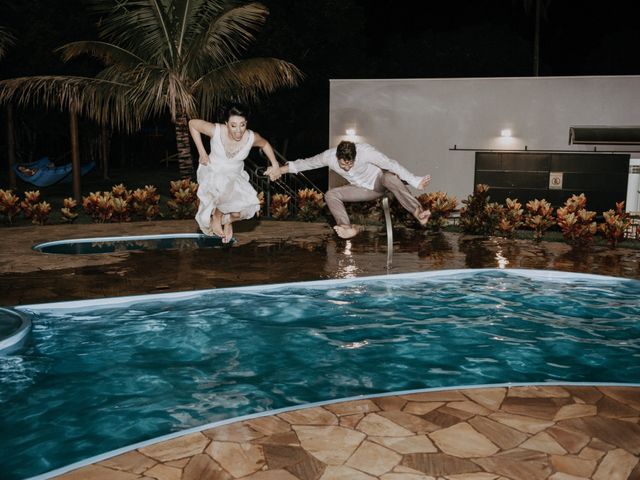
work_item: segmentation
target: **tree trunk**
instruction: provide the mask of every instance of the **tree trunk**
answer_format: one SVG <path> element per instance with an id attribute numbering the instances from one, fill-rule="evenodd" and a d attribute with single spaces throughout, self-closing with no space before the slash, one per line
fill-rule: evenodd
<path id="1" fill-rule="evenodd" d="M 539 68 L 540 46 L 540 38 L 541 4 L 541 0 L 535 0 L 535 20 L 534 43 L 533 68 L 533 76 L 539 76 Z"/>
<path id="2" fill-rule="evenodd" d="M 7 140 L 8 156 L 9 178 L 9 185 L 11 189 L 16 189 L 16 175 L 14 170 L 14 166 L 16 162 L 15 147 L 15 141 L 13 107 L 10 103 L 6 108 Z"/>
<path id="3" fill-rule="evenodd" d="M 81 204 L 81 177 L 80 152 L 78 128 L 78 123 L 77 112 L 73 108 L 70 112 L 70 126 L 71 148 L 72 167 L 73 191 L 74 198 L 79 205 Z"/>
<path id="4" fill-rule="evenodd" d="M 103 180 L 109 179 L 108 174 L 109 148 L 109 133 L 107 125 L 102 125 L 100 139 L 101 139 L 100 146 L 100 163 L 102 175 Z"/>
<path id="5" fill-rule="evenodd" d="M 185 112 L 180 112 L 176 117 L 175 128 L 176 134 L 177 152 L 179 164 L 179 170 L 181 178 L 193 178 L 194 173 L 193 164 L 191 153 L 191 148 L 189 135 L 188 120 L 187 116 Z"/>

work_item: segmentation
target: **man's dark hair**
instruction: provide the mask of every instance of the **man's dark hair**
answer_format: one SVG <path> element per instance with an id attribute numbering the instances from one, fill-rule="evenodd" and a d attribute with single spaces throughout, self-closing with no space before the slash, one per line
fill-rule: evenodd
<path id="1" fill-rule="evenodd" d="M 353 142 L 347 141 L 341 141 L 338 145 L 336 151 L 336 156 L 338 159 L 342 159 L 348 162 L 353 162 L 356 157 L 356 146 Z"/>

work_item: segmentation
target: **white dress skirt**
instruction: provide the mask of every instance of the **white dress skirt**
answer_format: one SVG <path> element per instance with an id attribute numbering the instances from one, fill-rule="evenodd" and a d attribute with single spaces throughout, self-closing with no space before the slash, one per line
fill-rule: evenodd
<path id="1" fill-rule="evenodd" d="M 221 138 L 221 128 L 219 124 L 215 124 L 211 139 L 211 148 L 208 165 L 199 164 L 197 172 L 199 207 L 195 218 L 202 232 L 211 236 L 215 235 L 211 229 L 211 216 L 216 208 L 223 213 L 222 221 L 223 225 L 229 222 L 230 214 L 236 212 L 240 213 L 240 219 L 250 219 L 260 210 L 260 205 L 256 191 L 249 182 L 249 175 L 244 169 L 244 161 L 248 156 L 254 141 L 254 133 L 247 129 L 246 142 L 232 157 L 228 157 L 224 149 Z"/>

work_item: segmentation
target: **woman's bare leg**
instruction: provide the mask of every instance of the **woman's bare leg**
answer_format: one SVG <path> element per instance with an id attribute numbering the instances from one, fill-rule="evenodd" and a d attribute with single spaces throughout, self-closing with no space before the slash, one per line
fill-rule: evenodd
<path id="1" fill-rule="evenodd" d="M 240 212 L 234 212 L 229 215 L 229 219 L 227 223 L 223 226 L 224 234 L 223 239 L 223 243 L 229 243 L 233 236 L 233 230 L 232 223 L 240 219 Z"/>

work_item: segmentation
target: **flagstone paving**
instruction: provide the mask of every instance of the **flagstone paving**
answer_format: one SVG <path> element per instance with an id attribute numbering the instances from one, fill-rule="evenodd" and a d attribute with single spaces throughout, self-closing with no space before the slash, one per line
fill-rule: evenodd
<path id="1" fill-rule="evenodd" d="M 608 480 L 640 479 L 640 388 L 621 386 L 597 387 L 567 385 L 481 388 L 378 397 L 300 409 L 219 426 L 134 450 L 56 477 L 60 480 L 100 479 L 119 480 L 360 480 L 577 480 L 581 479 Z"/>

